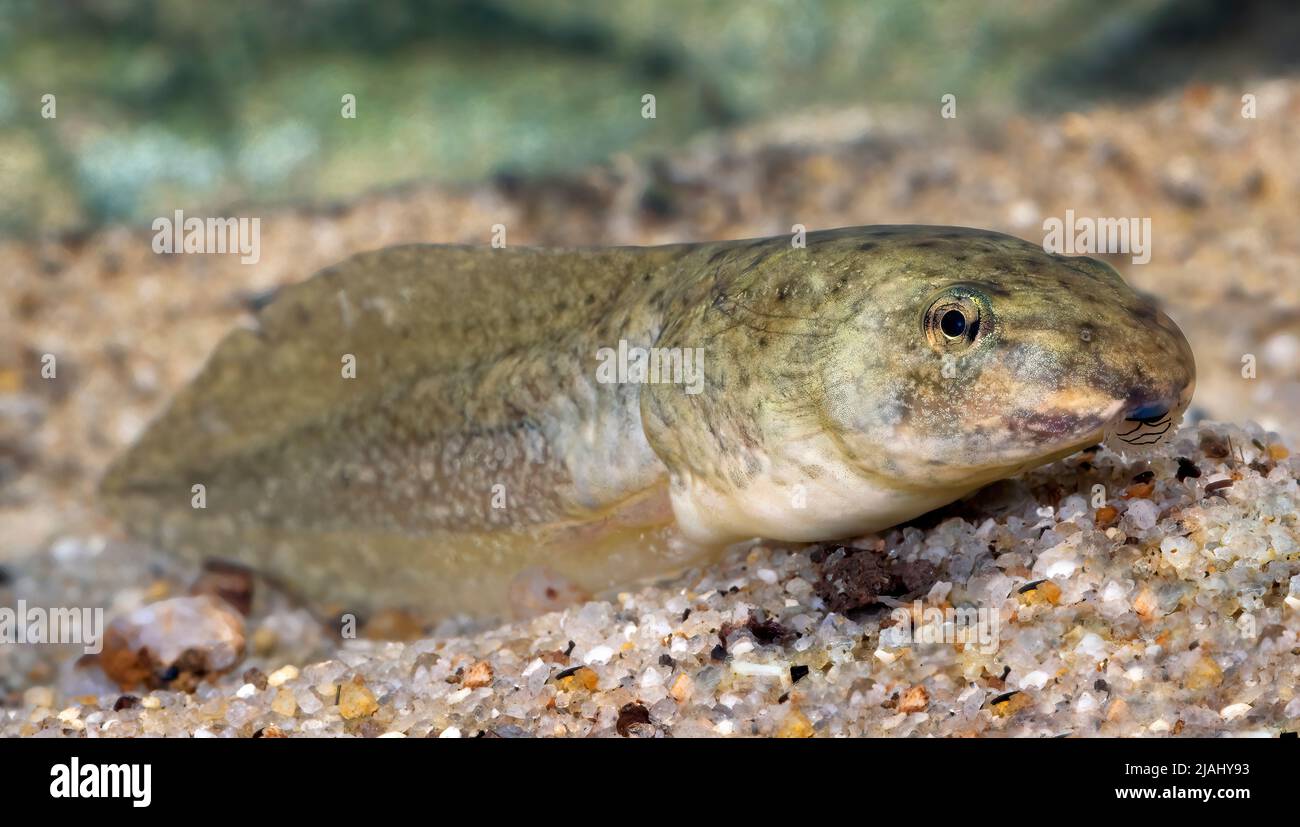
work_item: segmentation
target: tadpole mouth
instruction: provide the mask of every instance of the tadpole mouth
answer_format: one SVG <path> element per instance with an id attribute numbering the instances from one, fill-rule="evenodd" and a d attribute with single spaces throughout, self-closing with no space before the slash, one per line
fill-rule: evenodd
<path id="1" fill-rule="evenodd" d="M 1151 402 L 1129 411 L 1126 420 L 1150 424 L 1155 423 L 1167 417 L 1170 411 L 1170 405 L 1158 402 Z"/>
<path id="2" fill-rule="evenodd" d="M 1130 393 L 1127 405 L 1109 433 L 1119 442 L 1129 447 L 1150 446 L 1163 442 L 1177 424 L 1174 412 L 1186 408 L 1182 398 L 1171 400 L 1143 389 Z"/>
<path id="3" fill-rule="evenodd" d="M 1125 444 L 1133 446 L 1154 445 L 1161 442 L 1174 426 L 1170 416 L 1166 413 L 1157 419 L 1139 419 L 1133 418 L 1125 419 L 1115 431 L 1114 436 Z"/>

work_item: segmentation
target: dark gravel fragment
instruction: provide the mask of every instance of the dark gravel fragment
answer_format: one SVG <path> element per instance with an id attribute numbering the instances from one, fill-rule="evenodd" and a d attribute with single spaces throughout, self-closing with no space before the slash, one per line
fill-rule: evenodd
<path id="1" fill-rule="evenodd" d="M 1202 474 L 1201 470 L 1192 462 L 1188 459 L 1180 456 L 1177 460 L 1179 466 L 1176 475 L 1177 480 L 1181 482 L 1189 478 L 1199 478 Z"/>
<path id="2" fill-rule="evenodd" d="M 1201 450 L 1208 458 L 1217 459 L 1222 459 L 1227 458 L 1230 454 L 1230 449 L 1226 439 L 1213 432 L 1203 432 L 1200 437 L 1199 442 L 1199 446 Z"/>
<path id="3" fill-rule="evenodd" d="M 1208 483 L 1205 487 L 1205 496 L 1225 496 L 1222 491 L 1232 486 L 1234 482 L 1230 479 L 1224 479 Z"/>
<path id="4" fill-rule="evenodd" d="M 641 702 L 630 702 L 620 709 L 616 725 L 616 731 L 623 737 L 655 737 L 659 732 L 658 728 L 652 723 L 649 711 Z"/>
<path id="5" fill-rule="evenodd" d="M 251 667 L 244 672 L 242 676 L 245 683 L 251 684 L 260 691 L 264 691 L 268 685 L 268 678 L 262 670 L 255 667 Z"/>
<path id="6" fill-rule="evenodd" d="M 817 592 L 831 610 L 843 614 L 854 610 L 877 605 L 881 596 L 899 597 L 929 588 L 937 575 L 937 567 L 925 561 L 909 562 L 892 561 L 882 555 L 870 551 L 840 546 L 845 553 L 843 558 L 833 553 L 827 555 L 819 565 L 820 577 L 815 586 Z"/>

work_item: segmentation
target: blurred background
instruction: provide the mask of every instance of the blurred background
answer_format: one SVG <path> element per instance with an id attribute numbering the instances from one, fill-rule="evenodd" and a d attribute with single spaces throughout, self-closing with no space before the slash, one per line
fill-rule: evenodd
<path id="1" fill-rule="evenodd" d="M 148 220 L 159 213 L 234 203 L 321 203 L 415 180 L 474 182 L 493 176 L 550 174 L 577 170 L 621 152 L 644 157 L 673 150 L 694 134 L 825 107 L 929 103 L 950 92 L 972 109 L 1059 112 L 1103 101 L 1135 101 L 1192 82 L 1261 77 L 1295 68 L 1300 9 L 1285 0 L 909 0 L 579 2 L 575 0 L 226 0 L 218 7 L 191 0 L 3 0 L 0 4 L 0 229 L 24 234 Z M 663 102 L 654 121 L 638 118 L 641 92 L 652 92 Z M 36 102 L 50 92 L 62 103 L 57 119 L 38 119 Z M 338 116 L 343 92 L 360 100 L 356 121 Z"/>
<path id="2" fill-rule="evenodd" d="M 511 244 L 645 244 L 788 233 L 795 222 L 814 228 L 877 223 L 948 223 L 992 228 L 1041 242 L 1044 217 L 1065 215 L 1152 218 L 1152 262 L 1112 261 L 1136 287 L 1158 296 L 1194 343 L 1201 377 L 1194 415 L 1260 422 L 1292 438 L 1300 435 L 1300 233 L 1297 229 L 1300 6 L 1285 0 L 907 0 L 578 2 L 574 0 L 304 0 L 197 2 L 174 0 L 0 0 L 0 563 L 69 537 L 110 530 L 94 510 L 93 487 L 106 464 L 196 371 L 220 338 L 273 290 L 357 251 L 405 241 L 488 243 L 492 224 L 506 224 Z M 150 221 L 179 209 L 198 216 L 256 216 L 262 220 L 262 259 L 243 266 L 237 256 L 152 254 Z M 39 376 L 44 355 L 57 356 L 57 380 Z M 940 118 L 941 97 L 955 95 L 957 118 Z M 356 96 L 356 118 L 341 117 L 343 95 Z M 642 118 L 644 94 L 656 96 L 656 118 Z M 42 96 L 54 94 L 56 118 L 42 117 Z M 1243 95 L 1253 96 L 1255 118 L 1243 117 Z"/>

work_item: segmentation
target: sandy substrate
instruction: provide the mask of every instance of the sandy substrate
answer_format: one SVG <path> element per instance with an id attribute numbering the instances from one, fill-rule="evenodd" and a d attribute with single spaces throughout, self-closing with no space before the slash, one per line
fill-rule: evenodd
<path id="1" fill-rule="evenodd" d="M 47 670 L 48 681 L 11 696 L 0 716 L 0 734 L 95 737 L 190 734 L 203 737 L 326 735 L 448 737 L 551 735 L 591 736 L 1094 735 L 1275 735 L 1300 728 L 1300 532 L 1297 527 L 1299 465 L 1273 433 L 1203 424 L 1137 461 L 1102 450 L 1085 453 L 993 488 L 918 523 L 839 547 L 737 549 L 721 564 L 662 584 L 528 620 L 461 635 L 450 622 L 431 637 L 410 642 L 338 641 L 306 613 L 273 594 L 260 596 L 246 622 L 249 656 L 221 676 L 187 685 L 172 672 L 158 689 L 122 692 L 108 681 L 94 657 L 48 665 L 49 647 L 0 647 L 0 673 Z M 104 570 L 122 565 L 116 548 L 93 541 L 64 543 L 38 559 L 1 593 L 94 600 L 113 580 Z M 183 590 L 189 573 L 157 561 L 158 580 L 116 590 L 116 615 Z"/>

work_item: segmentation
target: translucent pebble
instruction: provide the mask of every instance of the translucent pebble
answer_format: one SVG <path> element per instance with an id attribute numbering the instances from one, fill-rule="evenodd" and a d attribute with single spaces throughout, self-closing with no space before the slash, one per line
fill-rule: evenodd
<path id="1" fill-rule="evenodd" d="M 1035 563 L 1033 570 L 1034 577 L 1052 579 L 1065 579 L 1071 577 L 1081 564 L 1073 544 L 1066 542 L 1054 546 L 1041 553 Z"/>
<path id="2" fill-rule="evenodd" d="M 325 704 L 314 691 L 308 688 L 304 688 L 296 692 L 294 696 L 299 709 L 306 715 L 311 715 L 319 711 Z"/>
<path id="3" fill-rule="evenodd" d="M 1104 659 L 1107 655 L 1107 649 L 1104 641 L 1099 635 L 1090 632 L 1084 635 L 1075 648 L 1076 652 L 1082 655 L 1098 661 Z"/>
<path id="4" fill-rule="evenodd" d="M 593 647 L 582 659 L 585 664 L 607 664 L 614 655 L 614 650 L 610 646 L 604 645 Z"/>
<path id="5" fill-rule="evenodd" d="M 1072 521 L 1088 512 L 1089 508 L 1088 502 L 1082 496 L 1075 494 L 1064 499 L 1061 504 L 1058 512 L 1058 516 L 1061 521 Z"/>
<path id="6" fill-rule="evenodd" d="M 1126 514 L 1137 529 L 1148 530 L 1154 527 L 1158 520 L 1160 509 L 1155 503 L 1147 499 L 1135 499 L 1130 502 Z"/>
<path id="7" fill-rule="evenodd" d="M 1162 556 L 1176 569 L 1183 571 L 1189 568 L 1194 562 L 1197 549 L 1196 543 L 1187 537 L 1170 536 L 1162 539 L 1160 545 Z"/>
<path id="8" fill-rule="evenodd" d="M 806 580 L 802 578 L 796 577 L 786 584 L 786 591 L 793 596 L 797 597 L 801 595 L 806 595 L 812 593 L 812 585 Z"/>

